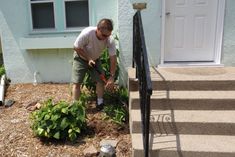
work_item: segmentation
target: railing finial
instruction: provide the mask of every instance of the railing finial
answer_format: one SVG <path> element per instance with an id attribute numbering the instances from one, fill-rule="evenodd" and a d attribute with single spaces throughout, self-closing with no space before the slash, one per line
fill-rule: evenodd
<path id="1" fill-rule="evenodd" d="M 147 3 L 133 3 L 133 9 L 140 10 L 146 9 L 147 5 Z"/>

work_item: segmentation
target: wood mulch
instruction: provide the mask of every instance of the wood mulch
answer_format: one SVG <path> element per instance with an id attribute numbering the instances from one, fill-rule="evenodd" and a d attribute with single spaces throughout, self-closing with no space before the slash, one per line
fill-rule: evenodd
<path id="1" fill-rule="evenodd" d="M 62 100 L 71 101 L 71 92 L 69 84 L 39 84 L 35 86 L 31 84 L 10 84 L 6 90 L 5 100 L 14 100 L 15 102 L 12 106 L 8 107 L 0 106 L 0 156 L 9 157 L 7 156 L 20 157 L 41 157 L 45 156 L 50 157 L 81 157 L 85 156 L 84 151 L 87 148 L 92 145 L 99 151 L 100 147 L 100 141 L 103 139 L 113 139 L 118 141 L 116 149 L 116 157 L 127 157 L 131 156 L 131 142 L 128 122 L 122 127 L 108 120 L 103 120 L 104 116 L 104 113 L 95 111 L 94 101 L 88 104 L 86 114 L 87 112 L 88 126 L 89 130 L 87 130 L 85 135 L 81 135 L 75 143 L 67 141 L 60 142 L 56 141 L 44 141 L 34 136 L 30 127 L 29 113 L 33 112 L 25 108 L 32 102 L 42 102 L 52 98 L 56 102 Z"/>

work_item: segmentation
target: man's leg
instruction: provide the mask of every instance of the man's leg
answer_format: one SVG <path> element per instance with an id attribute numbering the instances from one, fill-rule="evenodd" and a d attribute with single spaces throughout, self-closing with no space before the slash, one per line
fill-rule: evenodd
<path id="1" fill-rule="evenodd" d="M 97 100 L 97 104 L 99 105 L 103 103 L 104 88 L 104 84 L 100 82 L 97 82 L 96 87 Z"/>
<path id="2" fill-rule="evenodd" d="M 73 62 L 72 73 L 72 97 L 73 101 L 79 100 L 81 92 L 81 91 L 80 87 L 82 83 L 86 73 L 88 69 L 88 65 L 87 62 L 78 57 L 76 57 Z"/>
<path id="3" fill-rule="evenodd" d="M 104 89 L 104 84 L 100 82 L 97 82 L 96 86 L 97 100 L 97 106 L 96 107 L 98 111 L 104 110 L 103 109 L 104 105 L 103 101 Z"/>
<path id="4" fill-rule="evenodd" d="M 80 84 L 78 83 L 73 83 L 72 90 L 72 95 L 73 101 L 75 101 L 79 100 L 80 95 L 81 91 L 80 88 Z"/>

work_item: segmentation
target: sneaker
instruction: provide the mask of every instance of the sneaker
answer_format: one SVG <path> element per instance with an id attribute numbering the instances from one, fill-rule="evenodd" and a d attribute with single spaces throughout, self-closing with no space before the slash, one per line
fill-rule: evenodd
<path id="1" fill-rule="evenodd" d="M 104 104 L 102 102 L 100 105 L 96 104 L 96 108 L 98 112 L 99 111 L 103 110 L 104 106 Z"/>

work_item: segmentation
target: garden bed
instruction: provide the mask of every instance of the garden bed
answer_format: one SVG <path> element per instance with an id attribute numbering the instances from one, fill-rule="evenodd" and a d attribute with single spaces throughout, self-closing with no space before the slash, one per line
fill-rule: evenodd
<path id="1" fill-rule="evenodd" d="M 0 106 L 0 156 L 62 156 L 67 157 L 80 156 L 84 156 L 84 149 L 92 145 L 98 150 L 100 149 L 100 141 L 104 139 L 112 139 L 117 140 L 118 143 L 116 148 L 116 152 L 117 157 L 129 157 L 130 156 L 131 143 L 128 122 L 122 126 L 116 124 L 108 120 L 104 120 L 104 112 L 97 112 L 95 108 L 95 102 L 90 102 L 87 106 L 86 112 L 88 121 L 87 122 L 88 128 L 75 142 L 63 141 L 60 142 L 51 140 L 42 140 L 34 136 L 31 128 L 30 127 L 29 115 L 31 111 L 26 109 L 27 105 L 33 102 L 42 102 L 52 98 L 55 102 L 60 100 L 71 101 L 71 92 L 69 84 L 39 84 L 35 86 L 31 84 L 17 84 L 11 85 L 6 89 L 6 100 L 12 99 L 16 102 L 10 107 Z"/>

